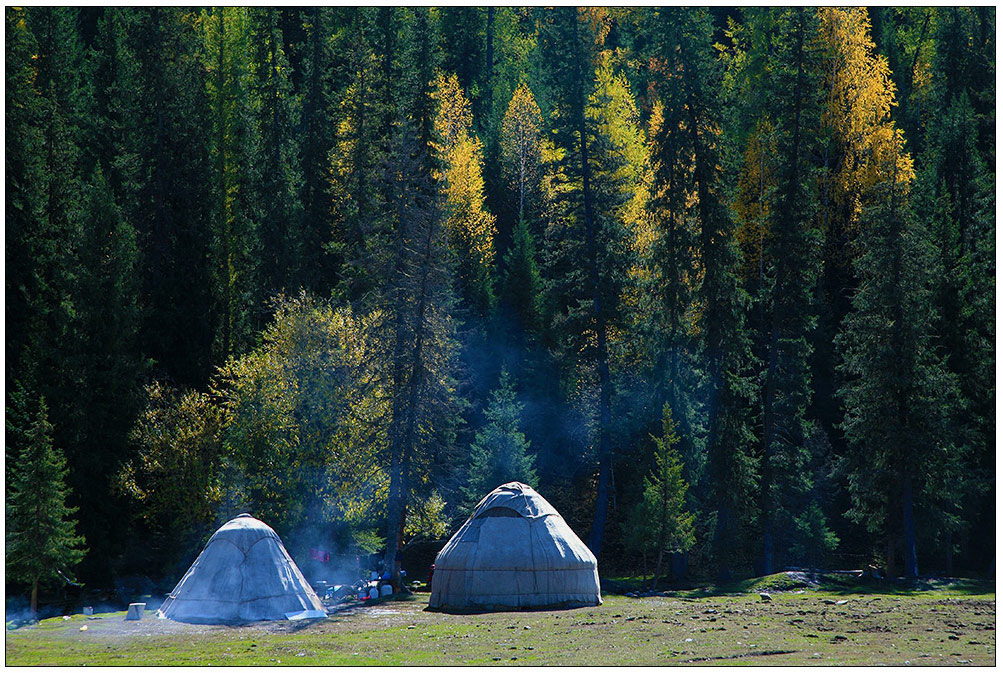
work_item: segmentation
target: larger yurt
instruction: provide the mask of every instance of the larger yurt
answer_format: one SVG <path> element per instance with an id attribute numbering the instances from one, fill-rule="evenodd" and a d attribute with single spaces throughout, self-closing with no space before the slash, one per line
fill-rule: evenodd
<path id="1" fill-rule="evenodd" d="M 593 606 L 601 604 L 596 558 L 572 530 L 553 506 L 530 486 L 519 482 L 511 482 L 500 486 L 484 497 L 467 520 L 436 557 L 429 608 L 487 610 L 496 609 Z"/>
<path id="2" fill-rule="evenodd" d="M 209 540 L 204 549 L 161 606 L 160 616 L 183 622 L 203 624 L 228 624 L 257 621 L 327 616 L 323 605 L 290 556 L 275 531 L 263 522 L 247 514 L 242 514 L 220 527 Z"/>

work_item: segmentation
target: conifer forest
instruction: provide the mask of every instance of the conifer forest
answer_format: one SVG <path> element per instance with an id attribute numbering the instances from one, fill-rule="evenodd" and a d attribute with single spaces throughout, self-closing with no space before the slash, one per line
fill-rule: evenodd
<path id="1" fill-rule="evenodd" d="M 995 576 L 995 9 L 991 7 L 772 8 L 266 7 L 6 7 L 5 12 L 6 590 L 44 602 L 72 586 L 105 587 L 138 575 L 171 589 L 218 525 L 245 511 L 273 526 L 297 561 L 316 548 L 341 557 L 379 554 L 394 574 L 422 542 L 448 540 L 484 495 L 508 480 L 528 483 L 549 500 L 598 558 L 600 577 L 656 572 L 716 579 L 767 574 L 789 568 L 869 568 L 894 576 Z"/>

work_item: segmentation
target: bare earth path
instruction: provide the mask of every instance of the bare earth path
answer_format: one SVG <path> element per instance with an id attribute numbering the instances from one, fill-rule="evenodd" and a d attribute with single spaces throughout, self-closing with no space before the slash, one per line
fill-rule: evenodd
<path id="1" fill-rule="evenodd" d="M 325 620 L 306 622 L 276 622 L 237 627 L 196 626 L 155 619 L 150 612 L 139 622 L 124 622 L 124 613 L 109 613 L 92 620 L 78 614 L 68 620 L 57 618 L 6 632 L 6 665 L 248 665 L 309 665 L 344 664 L 443 665 L 475 664 L 656 665 L 695 663 L 770 665 L 850 664 L 855 665 L 993 665 L 995 661 L 995 595 L 946 597 L 942 594 L 900 596 L 831 594 L 810 592 L 774 594 L 772 602 L 762 602 L 756 594 L 694 598 L 656 596 L 645 598 L 606 596 L 604 606 L 571 610 L 460 615 L 426 612 L 427 593 L 410 599 L 342 610 Z"/>

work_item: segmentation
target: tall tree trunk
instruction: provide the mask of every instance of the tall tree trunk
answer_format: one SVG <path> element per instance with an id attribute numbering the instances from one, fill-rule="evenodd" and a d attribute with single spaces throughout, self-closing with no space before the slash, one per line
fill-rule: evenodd
<path id="1" fill-rule="evenodd" d="M 777 342 L 776 309 L 774 308 L 774 324 L 771 328 L 769 336 L 768 359 L 763 405 L 763 440 L 764 448 L 761 472 L 764 486 L 763 509 L 763 543 L 760 572 L 764 575 L 772 574 L 774 565 L 774 509 L 776 505 L 769 491 L 772 477 L 771 461 L 774 451 L 775 418 L 773 408 L 775 397 L 774 381 L 778 367 Z"/>
<path id="2" fill-rule="evenodd" d="M 886 551 L 885 574 L 887 579 L 894 577 L 895 571 L 895 536 L 891 533 L 889 533 L 886 539 Z"/>
<path id="3" fill-rule="evenodd" d="M 904 476 L 902 498 L 905 553 L 904 560 L 905 566 L 904 570 L 907 577 L 914 578 L 918 577 L 918 566 L 916 552 L 916 541 L 913 508 L 913 500 L 911 478 L 908 474 Z"/>
<path id="4" fill-rule="evenodd" d="M 30 602 L 30 611 L 33 620 L 37 618 L 39 579 L 37 576 L 33 581 L 32 586 Z"/>
<path id="5" fill-rule="evenodd" d="M 417 438 L 417 421 L 419 396 L 424 380 L 425 315 L 429 302 L 429 276 L 431 272 L 433 248 L 435 233 L 435 214 L 427 224 L 421 268 L 421 278 L 418 290 L 418 304 L 414 311 L 413 335 L 406 381 L 407 403 L 403 410 L 404 430 L 399 446 L 396 469 L 392 467 L 391 480 L 392 488 L 396 477 L 397 490 L 392 492 L 393 508 L 388 515 L 388 545 L 384 563 L 395 592 L 401 589 L 400 573 L 403 548 L 403 533 L 406 522 L 410 464 Z M 406 329 L 397 336 L 399 345 L 406 337 Z M 407 308 L 407 304 L 397 306 L 402 312 Z"/>
<path id="6" fill-rule="evenodd" d="M 805 26 L 800 22 L 796 46 L 798 71 L 793 99 L 795 105 L 791 138 L 791 151 L 785 159 L 790 162 L 791 172 L 786 186 L 787 198 L 782 215 L 788 220 L 787 227 L 807 226 L 806 222 L 788 222 L 800 214 L 794 212 L 789 198 L 798 192 L 801 177 L 799 168 L 802 157 L 801 137 L 802 91 L 805 86 L 804 79 L 805 75 L 804 52 Z M 777 438 L 776 424 L 777 420 L 774 410 L 776 390 L 772 382 L 783 373 L 783 369 L 790 366 L 789 362 L 779 362 L 779 343 L 781 332 L 787 328 L 777 310 L 776 283 L 774 287 L 773 320 L 767 377 L 768 403 L 764 411 L 764 481 L 769 489 L 769 462 L 775 451 L 774 444 Z M 764 512 L 765 523 L 762 568 L 764 574 L 773 574 L 775 559 L 776 530 L 774 518 L 780 504 L 767 495 L 766 502 L 767 508 Z M 793 311 L 806 310 L 807 307 L 793 306 Z M 800 418 L 784 420 L 800 423 Z M 808 251 L 796 251 L 803 256 Z M 787 390 L 786 395 L 791 396 L 791 391 Z M 782 546 L 782 552 L 787 550 Z"/>
<path id="7" fill-rule="evenodd" d="M 599 411 L 599 474 L 596 504 L 592 529 L 589 536 L 588 547 L 598 559 L 600 554 L 610 496 L 612 457 L 609 432 L 611 420 L 611 396 L 607 328 L 600 283 L 597 237 L 592 188 L 591 171 L 585 113 L 586 96 L 584 89 L 584 64 L 578 61 L 575 76 L 579 91 L 576 97 L 579 104 L 577 115 L 579 154 L 581 166 L 586 242 L 590 281 L 592 288 L 592 317 L 597 339 L 596 362 L 600 390 Z M 578 43 L 577 17 L 574 25 L 573 40 Z"/>
<path id="8" fill-rule="evenodd" d="M 948 530 L 946 534 L 947 537 L 946 542 L 945 574 L 948 578 L 953 575 L 953 534 L 951 530 Z"/>
<path id="9" fill-rule="evenodd" d="M 664 552 L 663 548 L 659 548 L 655 571 L 652 580 L 651 590 L 654 591 L 657 585 L 657 581 L 660 575 Z"/>
<path id="10" fill-rule="evenodd" d="M 727 540 L 730 510 L 727 504 L 722 503 L 718 510 L 715 534 L 715 539 L 717 542 L 716 557 L 717 569 L 717 581 L 721 583 L 729 581 L 731 576 L 728 560 L 730 551 L 730 547 L 726 544 Z"/>
<path id="11" fill-rule="evenodd" d="M 384 559 L 384 571 L 393 577 L 397 563 L 397 552 L 400 546 L 399 533 L 404 516 L 405 478 L 405 429 L 408 424 L 405 388 L 410 378 L 407 373 L 406 362 L 409 341 L 406 316 L 409 303 L 405 290 L 407 270 L 406 256 L 408 249 L 407 244 L 404 195 L 399 193 L 395 195 L 396 209 L 395 260 L 393 297 L 394 333 L 392 384 L 392 408 L 390 434 L 391 453 L 390 480 L 387 508 L 387 523 L 386 532 L 387 546 Z"/>
<path id="12" fill-rule="evenodd" d="M 764 575 L 769 575 L 773 573 L 774 569 L 775 556 L 774 543 L 774 527 L 772 518 L 767 516 L 764 528 L 763 541 L 763 549 L 761 573 Z"/>
<path id="13" fill-rule="evenodd" d="M 384 559 L 384 572 L 390 574 L 392 583 L 395 575 L 399 578 L 399 568 L 397 555 L 402 543 L 400 533 L 403 527 L 404 511 L 404 498 L 405 486 L 403 458 L 398 441 L 397 446 L 392 449 L 390 472 L 390 482 L 387 507 L 387 524 L 386 528 L 387 544 Z"/>

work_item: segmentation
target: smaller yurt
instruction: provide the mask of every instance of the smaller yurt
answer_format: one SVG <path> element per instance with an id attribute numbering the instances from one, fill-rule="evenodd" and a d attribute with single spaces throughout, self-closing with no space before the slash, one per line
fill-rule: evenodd
<path id="1" fill-rule="evenodd" d="M 596 558 L 550 503 L 532 488 L 519 482 L 511 482 L 500 486 L 483 498 L 468 519 L 436 557 L 429 604 L 430 608 L 487 610 L 496 609 L 594 606 L 601 604 Z"/>
<path id="2" fill-rule="evenodd" d="M 268 525 L 248 514 L 242 514 L 225 524 L 214 533 L 204 549 L 161 606 L 159 616 L 182 622 L 202 624 L 229 624 L 253 621 L 324 617 L 326 612 L 320 600 L 286 550 L 279 537 Z"/>

